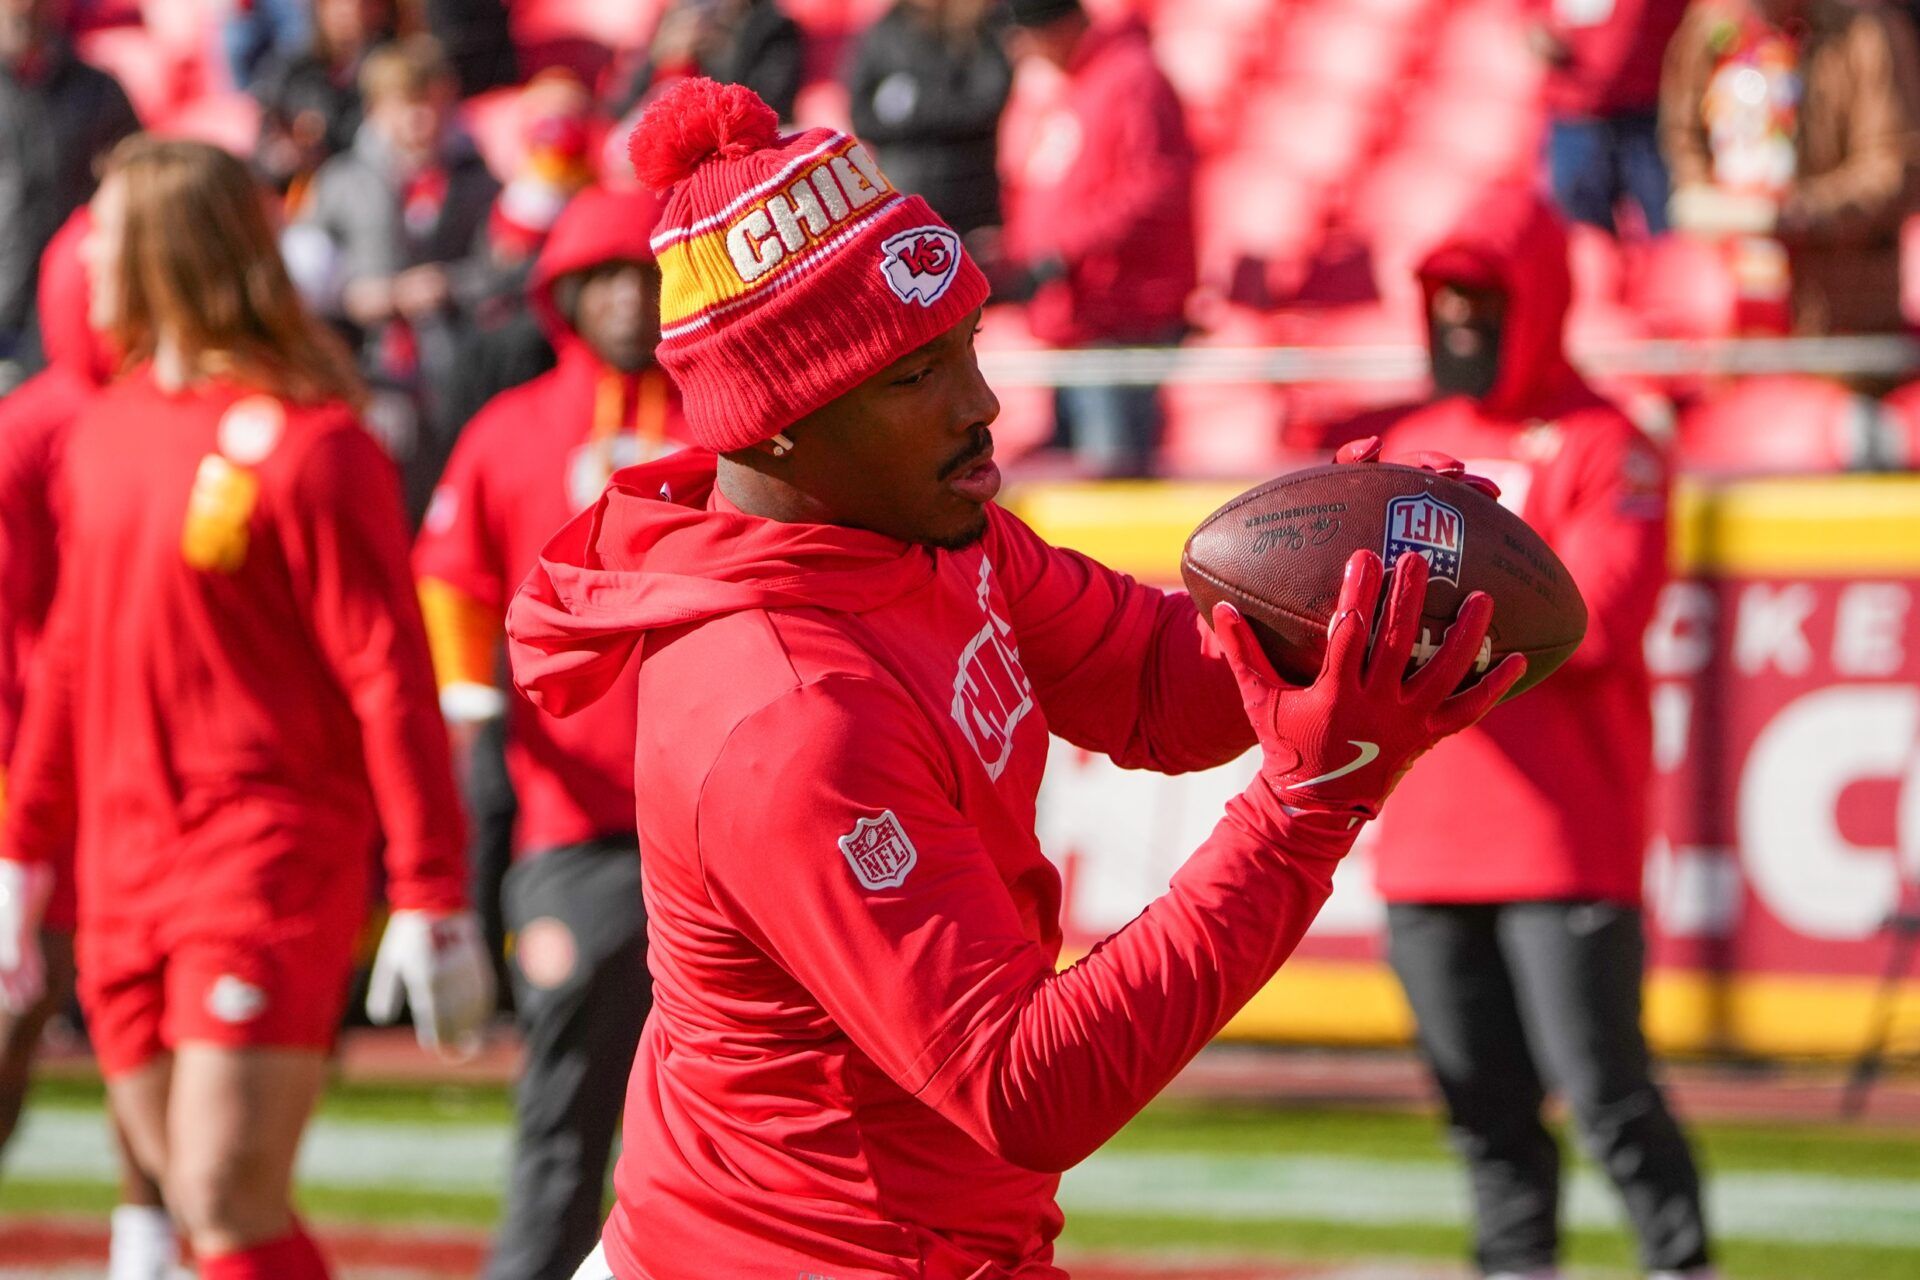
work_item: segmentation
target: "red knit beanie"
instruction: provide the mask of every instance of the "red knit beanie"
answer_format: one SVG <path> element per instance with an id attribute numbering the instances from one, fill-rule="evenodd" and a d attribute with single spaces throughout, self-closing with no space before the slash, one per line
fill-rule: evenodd
<path id="1" fill-rule="evenodd" d="M 641 181 L 669 195 L 653 242 L 662 276 L 660 362 L 679 385 L 690 431 L 698 442 L 722 453 L 763 441 L 949 329 L 987 300 L 988 284 L 955 235 L 920 197 L 896 192 L 863 146 L 843 132 L 819 128 L 782 136 L 774 112 L 749 89 L 695 77 L 675 84 L 646 110 L 630 139 L 630 155 Z"/>

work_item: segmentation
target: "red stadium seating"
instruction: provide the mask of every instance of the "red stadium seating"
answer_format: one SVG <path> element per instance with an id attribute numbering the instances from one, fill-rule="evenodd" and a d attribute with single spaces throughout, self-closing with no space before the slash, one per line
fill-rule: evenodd
<path id="1" fill-rule="evenodd" d="M 1737 382 L 1685 412 L 1680 419 L 1676 453 L 1678 464 L 1685 470 L 1714 474 L 1770 474 L 1839 472 L 1860 464 L 1873 451 L 1873 404 L 1836 383 L 1807 375 L 1760 376 Z"/>
<path id="2" fill-rule="evenodd" d="M 1629 282 L 1627 300 L 1654 335 L 1674 337 L 1722 337 L 1733 333 L 1735 316 L 1735 287 L 1722 254 L 1715 245 L 1676 234 L 1658 239 L 1648 246 L 1640 267 Z"/>
<path id="3" fill-rule="evenodd" d="M 1046 446 L 1052 438 L 1055 418 L 1052 392 L 1049 388 L 1013 386 L 995 383 L 994 388 L 1002 410 L 993 427 L 997 455 L 1002 461 L 1020 456 Z M 995 352 L 1044 350 L 1046 346 L 1033 337 L 1022 307 L 997 304 L 984 309 L 975 349 L 985 357 Z"/>
<path id="4" fill-rule="evenodd" d="M 1246 476 L 1272 474 L 1283 452 L 1282 437 L 1287 404 L 1283 388 L 1268 384 L 1181 383 L 1167 386 L 1162 393 L 1165 428 L 1160 454 L 1163 471 L 1186 476 Z M 1186 343 L 1190 348 L 1266 346 L 1274 342 L 1267 318 L 1247 313 L 1228 313 L 1211 333 Z"/>

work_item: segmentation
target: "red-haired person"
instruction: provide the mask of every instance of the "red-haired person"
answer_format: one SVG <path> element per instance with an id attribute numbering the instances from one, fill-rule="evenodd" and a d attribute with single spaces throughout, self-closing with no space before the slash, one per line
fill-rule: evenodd
<path id="1" fill-rule="evenodd" d="M 140 136 L 115 148 L 93 205 L 91 317 L 125 355 L 126 370 L 84 410 L 67 441 L 61 581 L 23 719 L 1 849 L 35 919 L 58 851 L 73 841 L 79 895 L 78 984 L 114 1113 L 142 1167 L 158 1177 L 208 1280 L 324 1280 L 328 1269 L 290 1211 L 292 1165 L 342 1013 L 380 832 L 393 914 L 376 960 L 370 1008 L 390 1018 L 405 990 L 424 1044 L 443 1045 L 475 1034 L 491 1005 L 491 972 L 466 900 L 459 814 L 408 557 L 394 469 L 354 416 L 360 389 L 346 350 L 300 307 L 277 254 L 261 196 L 239 161 L 212 146 Z M 39 959 L 34 936 L 23 929 L 0 981 L 10 1002 L 31 998 Z"/>

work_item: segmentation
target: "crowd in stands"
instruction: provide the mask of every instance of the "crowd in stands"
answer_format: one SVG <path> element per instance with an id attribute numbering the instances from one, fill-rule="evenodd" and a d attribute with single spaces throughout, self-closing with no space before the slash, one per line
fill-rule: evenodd
<path id="1" fill-rule="evenodd" d="M 31 305 L 38 252 L 90 189 L 95 158 L 136 127 L 212 140 L 244 155 L 282 204 L 288 264 L 305 297 L 346 334 L 375 393 L 368 418 L 403 465 L 416 520 L 460 430 L 489 397 L 548 368 L 554 356 L 523 303 L 527 273 L 561 208 L 588 185 L 632 186 L 621 144 L 633 118 L 666 86 L 691 73 L 749 85 L 791 123 L 848 127 L 872 144 L 885 170 L 959 229 L 995 285 L 982 351 L 1119 347 L 1412 347 L 1426 336 L 1415 267 L 1472 204 L 1502 185 L 1549 191 L 1572 230 L 1572 348 L 1651 338 L 1904 334 L 1920 308 L 1920 267 L 1902 268 L 1902 244 L 1919 236 L 1920 53 L 1909 5 L 1878 0 L 1083 0 L 823 0 L 0 0 L 1 206 L 14 233 L 0 254 L 0 354 L 7 386 L 42 363 Z M 1258 471 L 1324 446 L 1350 416 L 1415 389 L 1403 381 L 1008 388 L 999 432 L 1005 457 L 1034 452 L 1089 475 Z M 1762 384 L 1809 410 L 1793 423 L 1752 423 L 1754 467 L 1824 470 L 1903 464 L 1920 450 L 1913 396 L 1880 374 L 1824 382 L 1787 372 Z M 1603 379 L 1647 427 L 1678 430 L 1682 461 L 1736 469 L 1720 423 L 1756 393 L 1721 377 Z"/>

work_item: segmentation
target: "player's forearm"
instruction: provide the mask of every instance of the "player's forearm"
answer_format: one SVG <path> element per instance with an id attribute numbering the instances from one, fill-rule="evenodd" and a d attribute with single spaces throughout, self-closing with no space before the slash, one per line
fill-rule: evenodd
<path id="1" fill-rule="evenodd" d="M 1214 832 L 1178 872 L 1168 892 L 1073 967 L 1043 980 L 1003 1016 L 990 1022 L 942 1068 L 923 1095 L 984 1145 L 1021 1167 L 1050 1171 L 1067 1169 L 1103 1144 L 1164 1086 L 1272 976 L 1297 944 L 1330 892 L 1333 870 L 1357 834 L 1320 819 L 1290 818 L 1265 797 L 1236 798 Z"/>
<path id="2" fill-rule="evenodd" d="M 1138 724 L 1126 750 L 1113 758 L 1125 767 L 1148 767 L 1165 774 L 1215 767 L 1235 759 L 1254 745 L 1255 737 L 1226 661 L 1204 650 L 1197 612 L 1189 595 L 1171 592 L 1162 599 L 1151 651 L 1142 667 Z"/>

